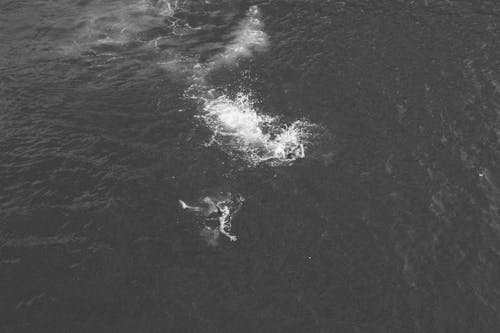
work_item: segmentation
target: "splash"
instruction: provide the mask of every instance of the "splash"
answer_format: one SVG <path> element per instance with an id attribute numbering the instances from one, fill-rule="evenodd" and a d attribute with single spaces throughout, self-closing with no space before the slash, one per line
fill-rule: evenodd
<path id="1" fill-rule="evenodd" d="M 225 95 L 210 99 L 204 99 L 204 114 L 199 116 L 213 132 L 213 136 L 209 144 L 217 143 L 231 155 L 238 155 L 251 164 L 255 165 L 264 162 L 268 162 L 274 165 L 287 164 L 295 160 L 305 157 L 305 147 L 309 136 L 309 131 L 313 125 L 303 120 L 296 121 L 289 125 L 285 124 L 277 117 L 261 114 L 257 112 L 248 94 L 239 93 L 234 100 Z"/>
<path id="2" fill-rule="evenodd" d="M 257 6 L 252 6 L 233 34 L 233 39 L 224 49 L 222 53 L 215 56 L 203 64 L 198 63 L 193 68 L 192 83 L 185 93 L 186 97 L 201 101 L 203 113 L 199 116 L 212 131 L 213 135 L 209 144 L 217 143 L 224 150 L 231 155 L 237 155 L 245 160 L 252 166 L 264 162 L 274 165 L 284 164 L 305 157 L 305 148 L 312 124 L 302 120 L 296 121 L 290 124 L 283 123 L 279 118 L 263 114 L 256 111 L 249 94 L 240 93 L 234 99 L 224 95 L 215 97 L 213 89 L 210 89 L 206 79 L 209 74 L 220 66 L 234 65 L 240 58 L 252 56 L 254 52 L 264 51 L 268 44 L 268 37 L 263 31 L 263 25 L 260 11 Z"/>
<path id="3" fill-rule="evenodd" d="M 235 65 L 240 58 L 249 57 L 254 53 L 264 51 L 268 45 L 268 38 L 263 29 L 263 24 L 260 11 L 257 6 L 251 6 L 245 17 L 233 32 L 231 42 L 225 46 L 222 53 L 214 56 L 204 63 L 198 63 L 193 66 L 190 86 L 185 92 L 184 97 L 200 101 L 202 112 L 198 117 L 214 132 L 208 145 L 218 144 L 225 152 L 234 157 L 240 157 L 252 166 L 265 162 L 271 165 L 288 164 L 296 160 L 304 158 L 312 131 L 318 126 L 301 119 L 291 123 L 285 123 L 278 117 L 266 115 L 257 111 L 252 101 L 251 94 L 239 93 L 235 98 L 231 98 L 226 95 L 217 95 L 210 86 L 208 78 L 210 74 L 221 66 Z"/>

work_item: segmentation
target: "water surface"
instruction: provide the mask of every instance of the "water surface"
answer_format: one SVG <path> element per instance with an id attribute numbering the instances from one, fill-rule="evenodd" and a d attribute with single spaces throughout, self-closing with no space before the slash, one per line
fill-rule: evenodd
<path id="1" fill-rule="evenodd" d="M 498 51 L 500 7 L 493 1 L 294 1 L 243 1 L 63 0 L 59 1 L 0 1 L 0 186 L 0 325 L 5 332 L 169 332 L 173 331 L 240 332 L 497 332 L 499 328 L 500 187 L 499 144 L 500 80 Z M 205 226 L 202 218 L 181 209 L 178 199 L 197 202 L 206 196 L 220 198 L 240 194 L 246 201 L 231 223 L 236 243 Z M 304 158 L 267 160 L 281 143 L 304 143 Z M 302 132 L 293 130 L 296 123 L 307 124 Z"/>

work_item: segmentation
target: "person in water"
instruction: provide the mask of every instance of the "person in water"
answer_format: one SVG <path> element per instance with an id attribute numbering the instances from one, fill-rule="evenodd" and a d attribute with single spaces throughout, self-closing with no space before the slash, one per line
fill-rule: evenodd
<path id="1" fill-rule="evenodd" d="M 229 198 L 216 203 L 212 198 L 208 197 L 203 198 L 204 206 L 192 206 L 179 199 L 179 202 L 182 208 L 199 214 L 203 216 L 205 227 L 212 229 L 218 229 L 221 233 L 225 235 L 232 241 L 237 241 L 237 236 L 230 234 L 231 224 L 232 217 L 240 210 L 244 201 L 244 198 L 238 195 L 237 199 Z"/>

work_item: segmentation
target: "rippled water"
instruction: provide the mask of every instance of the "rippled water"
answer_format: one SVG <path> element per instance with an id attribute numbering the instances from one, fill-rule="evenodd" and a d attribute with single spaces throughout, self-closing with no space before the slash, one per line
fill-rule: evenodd
<path id="1" fill-rule="evenodd" d="M 500 88 L 498 48 L 500 7 L 494 1 L 353 1 L 106 0 L 63 0 L 59 1 L 0 1 L 0 277 L 0 325 L 5 332 L 45 331 L 56 332 L 254 331 L 341 332 L 497 332 L 499 328 L 500 186 L 499 172 Z M 202 207 L 206 197 L 220 204 L 222 219 L 210 220 L 179 205 L 179 200 Z M 303 154 L 289 155 L 290 149 L 303 145 Z"/>

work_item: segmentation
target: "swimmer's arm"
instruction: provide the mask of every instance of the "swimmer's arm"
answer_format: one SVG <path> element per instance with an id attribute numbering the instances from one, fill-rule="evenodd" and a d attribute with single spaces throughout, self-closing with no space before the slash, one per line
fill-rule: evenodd
<path id="1" fill-rule="evenodd" d="M 199 212 L 203 209 L 200 207 L 191 206 L 185 203 L 184 201 L 180 200 L 179 201 L 179 202 L 182 208 L 185 209 L 193 211 Z"/>

